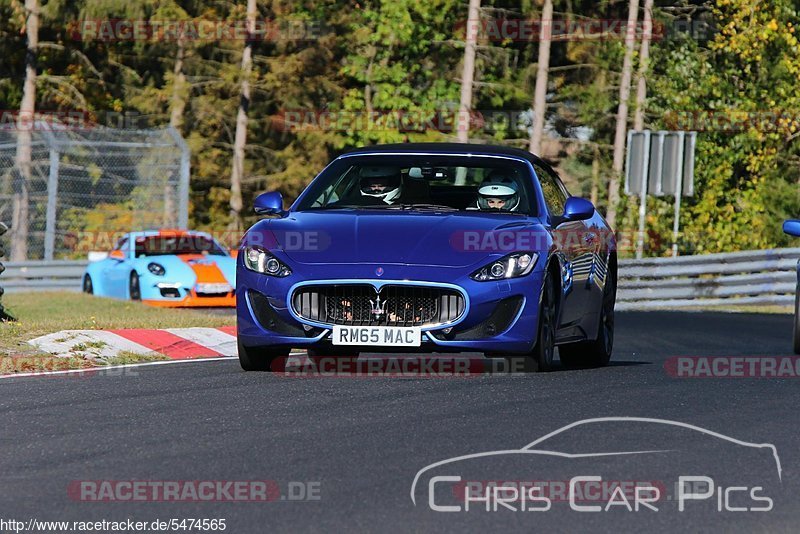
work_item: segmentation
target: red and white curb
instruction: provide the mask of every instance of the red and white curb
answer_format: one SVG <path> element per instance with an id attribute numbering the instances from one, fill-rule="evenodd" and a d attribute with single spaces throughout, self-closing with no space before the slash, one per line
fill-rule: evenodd
<path id="1" fill-rule="evenodd" d="M 232 357 L 237 355 L 237 348 L 235 327 L 207 328 L 195 328 L 101 330 L 68 330 L 45 335 L 28 342 L 39 350 L 61 357 L 81 357 L 98 360 L 107 360 L 125 352 L 145 355 L 152 354 L 160 354 L 175 360 L 202 358 Z"/>

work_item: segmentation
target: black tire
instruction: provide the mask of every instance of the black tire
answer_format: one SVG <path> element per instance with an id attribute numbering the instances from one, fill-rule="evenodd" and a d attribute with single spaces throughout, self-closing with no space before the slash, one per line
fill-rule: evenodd
<path id="1" fill-rule="evenodd" d="M 608 365 L 613 351 L 614 333 L 614 310 L 616 298 L 616 274 L 610 271 L 604 289 L 597 336 L 596 340 L 566 344 L 559 346 L 559 356 L 561 361 L 565 366 L 573 368 L 583 368 L 602 367 Z"/>
<path id="2" fill-rule="evenodd" d="M 129 280 L 129 294 L 130 300 L 135 301 L 141 301 L 141 293 L 140 282 L 138 274 L 135 271 L 131 273 Z"/>
<path id="3" fill-rule="evenodd" d="M 270 349 L 262 347 L 246 347 L 238 340 L 238 353 L 240 365 L 244 371 L 269 371 L 278 370 L 272 368 L 272 363 L 281 358 L 288 358 L 291 349 Z"/>
<path id="4" fill-rule="evenodd" d="M 88 274 L 84 276 L 83 283 L 83 292 L 90 295 L 94 293 L 93 288 L 93 283 L 91 278 Z"/>
<path id="5" fill-rule="evenodd" d="M 540 306 L 537 340 L 536 344 L 530 353 L 523 355 L 506 357 L 511 367 L 512 372 L 518 371 L 531 372 L 547 372 L 552 370 L 555 350 L 555 338 L 557 315 L 556 290 L 555 282 L 549 272 L 545 275 Z"/>
<path id="6" fill-rule="evenodd" d="M 798 287 L 798 291 L 796 292 L 795 305 L 794 325 L 793 332 L 793 345 L 794 353 L 800 355 L 800 287 Z"/>

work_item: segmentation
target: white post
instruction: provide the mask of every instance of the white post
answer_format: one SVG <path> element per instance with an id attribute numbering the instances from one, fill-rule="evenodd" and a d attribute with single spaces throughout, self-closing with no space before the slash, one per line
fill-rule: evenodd
<path id="1" fill-rule="evenodd" d="M 46 223 L 44 241 L 44 259 L 47 261 L 52 261 L 54 256 L 56 229 L 57 207 L 58 177 L 59 173 L 59 152 L 52 147 L 49 152 L 49 164 L 48 193 L 46 211 Z"/>
<path id="2" fill-rule="evenodd" d="M 178 229 L 188 229 L 188 209 L 190 178 L 190 167 L 191 153 L 189 148 L 185 141 L 177 130 L 173 127 L 168 127 L 167 131 L 180 150 L 181 154 L 178 190 Z"/>
<path id="3" fill-rule="evenodd" d="M 642 171 L 639 213 L 639 229 L 637 239 L 636 258 L 639 259 L 643 258 L 645 225 L 646 221 L 647 197 L 650 157 L 650 142 L 651 132 L 647 130 L 643 132 L 644 136 L 644 143 L 643 141 L 644 153 L 642 159 Z"/>
<path id="4" fill-rule="evenodd" d="M 178 228 L 183 229 L 188 229 L 188 223 L 190 172 L 190 152 L 187 146 L 184 144 L 181 149 L 180 179 L 179 190 L 179 203 Z"/>
<path id="5" fill-rule="evenodd" d="M 679 141 L 678 156 L 677 182 L 676 185 L 674 215 L 672 253 L 672 257 L 678 257 L 678 238 L 680 223 L 680 214 L 683 180 L 684 158 L 685 136 L 685 132 L 678 132 Z"/>

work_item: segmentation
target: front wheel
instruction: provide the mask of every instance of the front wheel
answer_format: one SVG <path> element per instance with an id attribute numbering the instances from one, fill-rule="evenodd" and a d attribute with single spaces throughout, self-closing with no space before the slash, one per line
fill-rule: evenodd
<path id="1" fill-rule="evenodd" d="M 83 292 L 90 295 L 94 293 L 93 288 L 93 283 L 91 278 L 88 274 L 84 276 L 83 283 Z"/>
<path id="2" fill-rule="evenodd" d="M 530 353 L 520 356 L 511 356 L 506 358 L 511 366 L 512 371 L 519 370 L 526 372 L 546 372 L 552 370 L 555 348 L 555 338 L 557 315 L 557 303 L 555 283 L 548 271 L 543 282 L 542 296 L 538 324 L 538 332 L 536 345 Z"/>
<path id="3" fill-rule="evenodd" d="M 136 301 L 141 301 L 141 293 L 140 282 L 138 274 L 135 271 L 131 273 L 129 281 L 129 296 L 131 300 Z"/>
<path id="4" fill-rule="evenodd" d="M 290 349 L 272 349 L 260 347 L 247 347 L 243 345 L 241 341 L 237 341 L 238 353 L 240 365 L 244 371 L 268 371 L 272 370 L 272 363 L 281 358 L 288 358 Z"/>
<path id="5" fill-rule="evenodd" d="M 603 298 L 600 314 L 600 322 L 596 340 L 567 344 L 559 346 L 559 355 L 562 362 L 565 366 L 574 368 L 597 367 L 603 367 L 609 363 L 613 349 L 614 333 L 614 311 L 616 296 L 616 280 L 613 273 L 609 273 L 604 289 Z"/>

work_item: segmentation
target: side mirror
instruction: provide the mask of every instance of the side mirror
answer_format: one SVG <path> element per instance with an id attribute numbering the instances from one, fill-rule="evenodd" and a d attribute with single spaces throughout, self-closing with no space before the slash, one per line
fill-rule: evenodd
<path id="1" fill-rule="evenodd" d="M 584 198 L 576 197 L 569 197 L 566 202 L 562 219 L 562 221 L 580 221 L 589 219 L 594 215 L 595 209 L 592 203 Z"/>
<path id="2" fill-rule="evenodd" d="M 108 255 L 108 257 L 119 261 L 123 261 L 126 259 L 125 254 L 122 250 L 112 250 Z"/>
<path id="3" fill-rule="evenodd" d="M 796 237 L 800 237 L 800 220 L 788 220 L 783 223 L 783 230 L 786 234 L 791 235 Z"/>
<path id="4" fill-rule="evenodd" d="M 278 192 L 269 192 L 259 195 L 254 202 L 254 212 L 261 215 L 283 215 L 286 213 L 283 209 L 283 202 L 282 195 Z"/>

